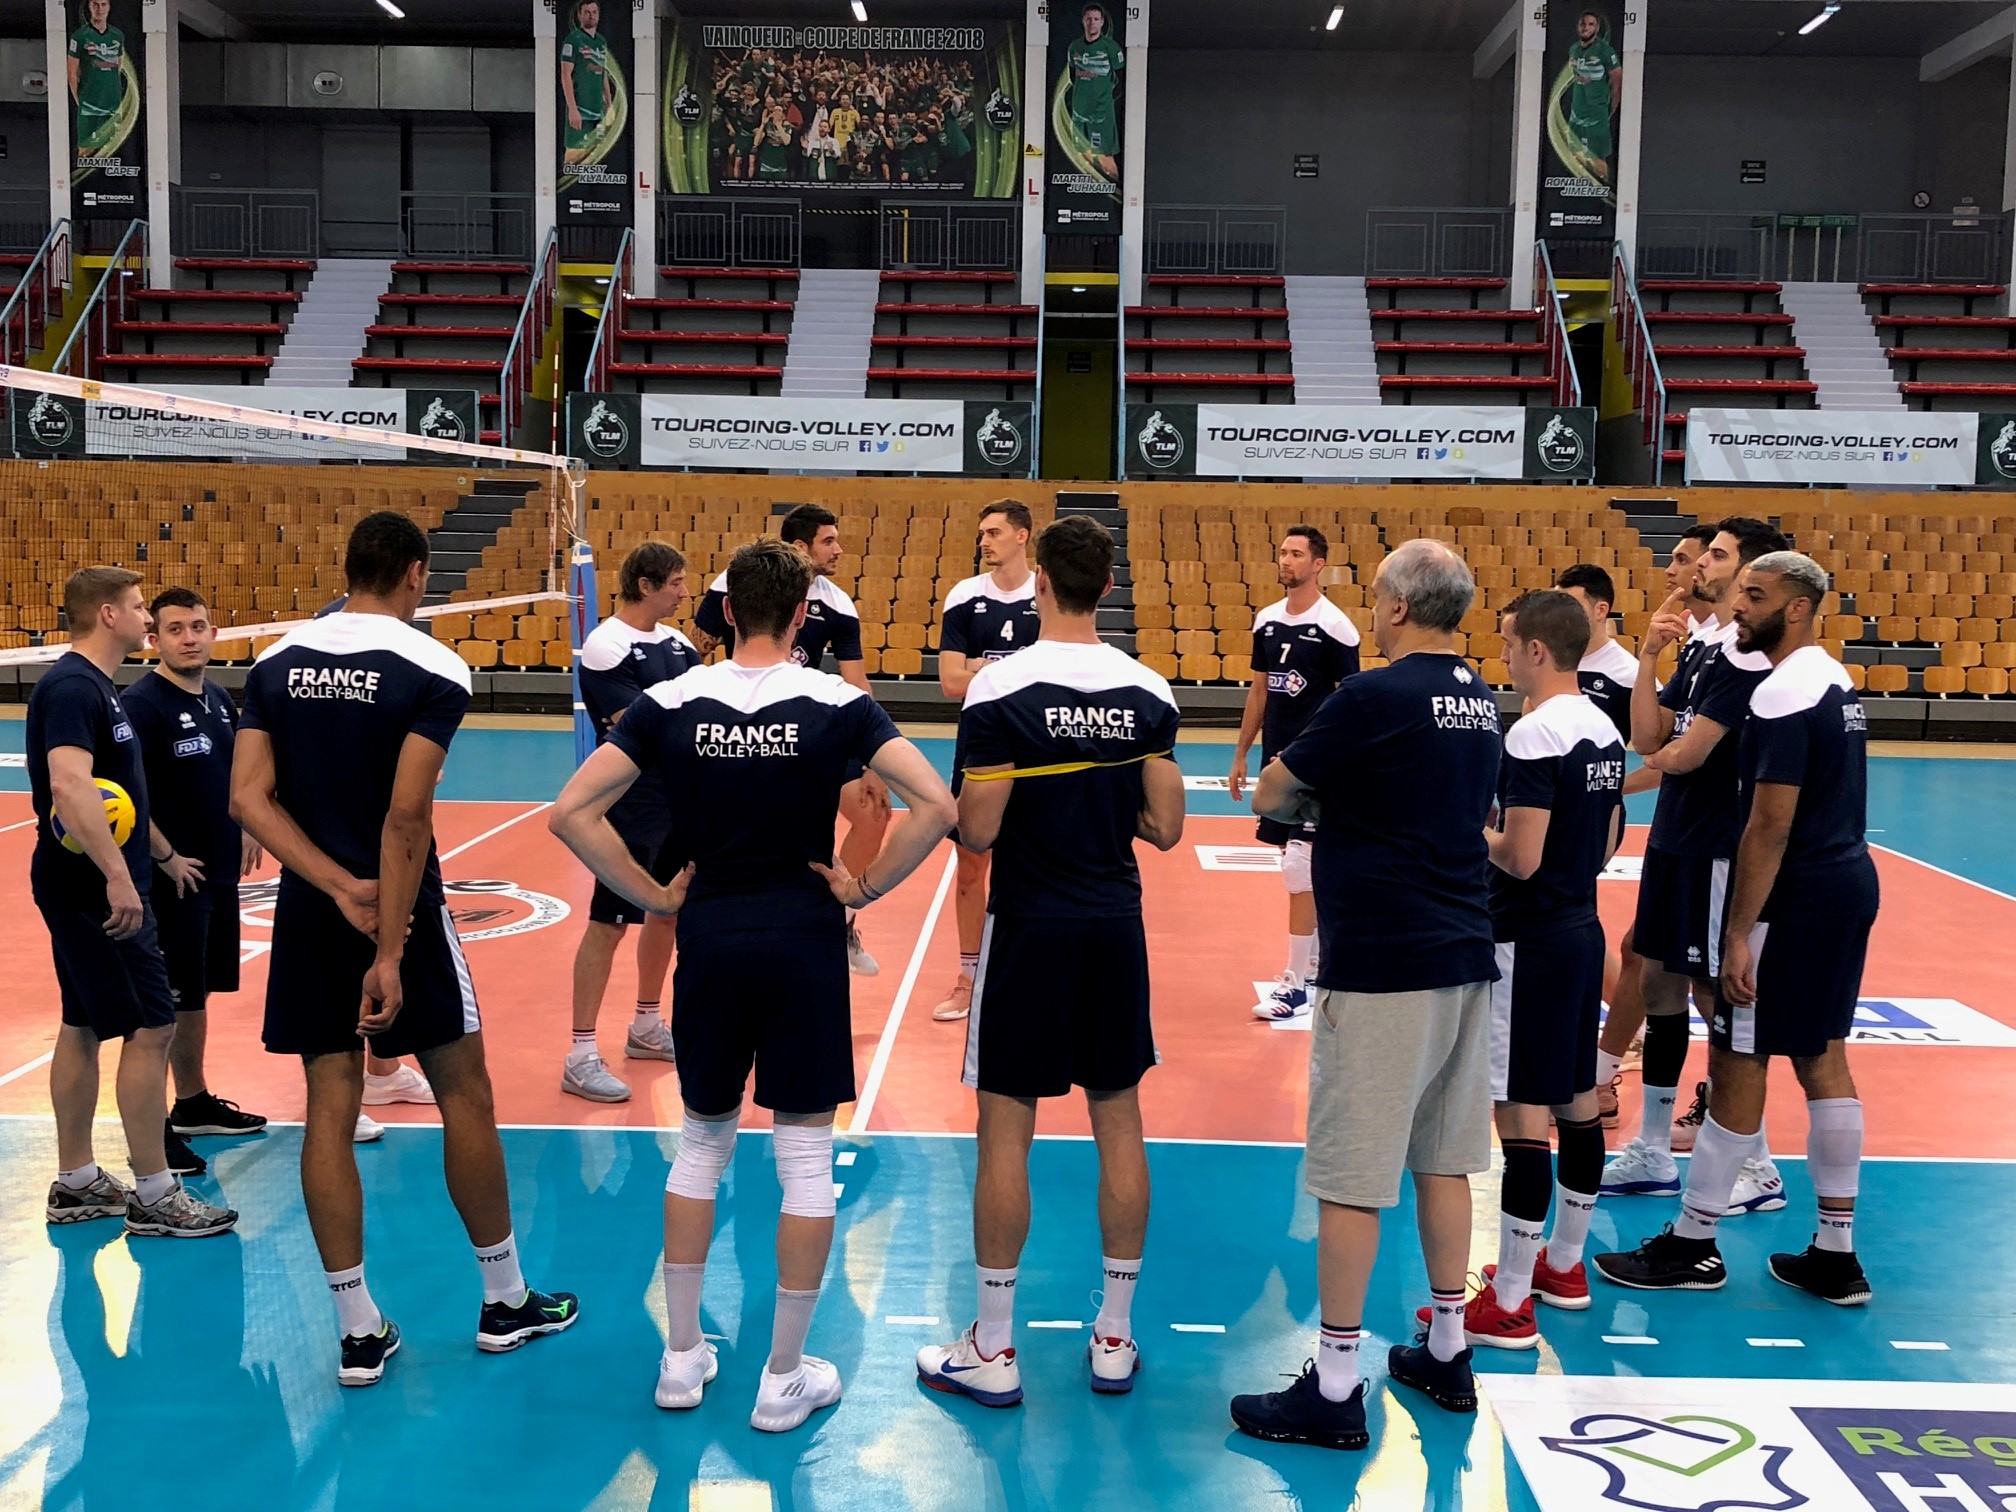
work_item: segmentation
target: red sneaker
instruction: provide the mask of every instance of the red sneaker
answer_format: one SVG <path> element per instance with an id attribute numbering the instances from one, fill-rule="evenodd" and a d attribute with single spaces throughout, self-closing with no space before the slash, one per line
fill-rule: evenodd
<path id="1" fill-rule="evenodd" d="M 1586 1265 L 1580 1262 L 1570 1270 L 1557 1270 L 1546 1263 L 1546 1251 L 1544 1246 L 1536 1260 L 1532 1283 L 1532 1295 L 1552 1306 L 1571 1311 L 1585 1310 L 1592 1304 L 1587 1278 Z M 1487 1283 L 1495 1281 L 1496 1264 L 1487 1264 L 1482 1271 Z"/>
<path id="2" fill-rule="evenodd" d="M 1509 1311 L 1499 1306 L 1491 1279 L 1496 1267 L 1486 1266 L 1484 1287 L 1466 1303 L 1464 1315 L 1465 1340 L 1470 1346 L 1517 1350 L 1536 1349 L 1539 1340 L 1533 1300 L 1530 1296 L 1515 1310 Z M 1417 1321 L 1425 1327 L 1431 1322 L 1432 1308 L 1417 1308 Z"/>
<path id="3" fill-rule="evenodd" d="M 1675 1153 L 1690 1153 L 1694 1148 L 1697 1136 L 1708 1114 L 1708 1087 L 1706 1081 L 1697 1082 L 1691 1107 L 1673 1123 L 1670 1148 Z"/>
<path id="4" fill-rule="evenodd" d="M 1621 1078 L 1621 1071 L 1618 1076 L 1597 1088 L 1600 1125 L 1605 1129 L 1616 1129 L 1619 1125 L 1619 1085 Z"/>

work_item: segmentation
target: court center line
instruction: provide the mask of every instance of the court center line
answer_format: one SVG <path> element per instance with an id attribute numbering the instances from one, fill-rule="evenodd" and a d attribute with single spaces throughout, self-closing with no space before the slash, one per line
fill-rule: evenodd
<path id="1" fill-rule="evenodd" d="M 0 834 L 7 833 L 34 825 L 37 821 L 32 817 L 26 820 L 0 827 Z"/>
<path id="2" fill-rule="evenodd" d="M 53 1058 L 53 1051 L 44 1054 L 0 1076 L 0 1086 L 6 1085 L 50 1063 Z"/>
<path id="3" fill-rule="evenodd" d="M 439 862 L 444 864 L 525 820 L 552 807 L 552 801 L 538 803 L 530 808 L 439 856 Z"/>
<path id="4" fill-rule="evenodd" d="M 1896 1350 L 1905 1351 L 1924 1351 L 1945 1352 L 1951 1348 L 1946 1342 L 1931 1341 L 1892 1340 L 1891 1347 Z"/>
<path id="5" fill-rule="evenodd" d="M 1746 1339 L 1748 1346 L 1760 1348 L 1805 1348 L 1803 1340 L 1780 1338 L 1753 1338 Z"/>
<path id="6" fill-rule="evenodd" d="M 957 870 L 957 848 L 948 857 L 939 883 L 925 917 L 874 1056 L 862 1092 L 848 1126 L 848 1133 L 865 1133 L 893 1052 L 895 1042 L 943 907 L 952 890 Z"/>

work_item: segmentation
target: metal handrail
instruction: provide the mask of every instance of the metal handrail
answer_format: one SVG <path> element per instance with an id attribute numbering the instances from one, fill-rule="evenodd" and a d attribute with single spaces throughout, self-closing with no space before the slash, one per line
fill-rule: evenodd
<path id="1" fill-rule="evenodd" d="M 558 278 L 558 228 L 549 228 L 543 244 L 533 281 L 528 291 L 503 362 L 500 387 L 501 422 L 501 444 L 512 445 L 525 410 L 550 325 Z"/>
<path id="2" fill-rule="evenodd" d="M 116 349 L 113 345 L 114 328 L 126 318 L 128 307 L 134 302 L 129 283 L 132 273 L 125 264 L 137 255 L 144 289 L 151 266 L 147 222 L 138 220 L 131 221 L 112 252 L 104 276 L 90 297 L 51 370 L 81 378 L 92 377 L 95 360 Z M 137 239 L 137 254 L 132 250 Z"/>
<path id="3" fill-rule="evenodd" d="M 634 228 L 625 228 L 613 264 L 609 290 L 597 327 L 596 334 L 586 366 L 587 387 L 590 392 L 608 392 L 609 369 L 624 323 L 623 305 L 628 296 L 634 268 Z"/>
<path id="4" fill-rule="evenodd" d="M 1634 405 L 1644 416 L 1644 440 L 1651 453 L 1654 486 L 1663 486 L 1667 391 L 1633 277 L 1629 253 L 1621 242 L 1614 242 L 1612 257 L 1612 322 L 1631 382 Z"/>
<path id="5" fill-rule="evenodd" d="M 0 312 L 0 365 L 25 365 L 30 354 L 38 347 L 53 310 L 59 312 L 70 283 L 70 221 L 65 217 L 51 229 Z"/>
<path id="6" fill-rule="evenodd" d="M 1572 358 L 1566 321 L 1561 309 L 1561 297 L 1554 274 L 1550 253 L 1544 240 L 1536 243 L 1534 270 L 1534 296 L 1536 307 L 1543 311 L 1542 319 L 1547 335 L 1547 352 L 1551 376 L 1554 381 L 1554 402 L 1557 406 L 1578 407 L 1582 404 L 1582 386 Z"/>

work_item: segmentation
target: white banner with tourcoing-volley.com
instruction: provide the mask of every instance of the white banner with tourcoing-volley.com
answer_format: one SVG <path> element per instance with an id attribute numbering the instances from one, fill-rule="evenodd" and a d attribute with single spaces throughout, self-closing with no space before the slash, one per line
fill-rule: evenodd
<path id="1" fill-rule="evenodd" d="M 1864 484 L 1886 486 L 1972 486 L 1975 482 L 1979 417 L 1975 414 L 1890 411 L 1695 409 L 1688 414 L 1686 437 L 1687 481 L 1795 484 Z"/>
<path id="2" fill-rule="evenodd" d="M 237 418 L 181 412 L 170 404 L 148 405 L 97 398 L 95 388 L 86 388 L 83 396 L 13 392 L 15 453 L 22 456 L 79 456 L 128 458 L 407 461 L 410 449 L 307 434 L 263 422 L 262 412 L 341 425 L 402 432 L 438 441 L 476 443 L 481 439 L 475 390 L 219 386 L 189 389 L 189 399 L 246 408 L 248 415 Z"/>
<path id="3" fill-rule="evenodd" d="M 1581 409 L 1490 407 L 1158 404 L 1136 402 L 1126 408 L 1128 478 L 1207 477 L 1330 479 L 1531 479 L 1575 481 L 1594 477 L 1594 410 Z"/>

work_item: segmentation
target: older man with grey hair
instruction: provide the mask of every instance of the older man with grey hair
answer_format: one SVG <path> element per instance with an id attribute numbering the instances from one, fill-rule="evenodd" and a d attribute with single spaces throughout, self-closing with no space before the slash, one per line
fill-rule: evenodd
<path id="1" fill-rule="evenodd" d="M 1319 1282 L 1323 1324 L 1314 1366 L 1286 1391 L 1234 1398 L 1234 1423 L 1256 1437 L 1349 1449 L 1369 1442 L 1357 1355 L 1364 1300 L 1378 1245 L 1380 1210 L 1398 1205 L 1403 1170 L 1413 1172 L 1418 1222 L 1432 1291 L 1430 1332 L 1414 1347 L 1394 1346 L 1388 1373 L 1452 1411 L 1475 1411 L 1476 1391 L 1462 1325 L 1472 1219 L 1468 1177 L 1489 1166 L 1491 984 L 1496 978 L 1484 828 L 1497 782 L 1502 745 L 1496 696 L 1455 650 L 1455 635 L 1476 594 L 1472 575 L 1450 547 L 1417 539 L 1389 555 L 1374 584 L 1373 636 L 1388 665 L 1348 679 L 1260 777 L 1253 807 L 1263 816 L 1291 823 L 1316 821 L 1313 857 L 1321 959 L 1314 1008 L 1305 1181 L 1319 1203 Z"/>
<path id="2" fill-rule="evenodd" d="M 1879 899 L 1877 874 L 1866 843 L 1867 719 L 1846 670 L 1817 640 L 1829 577 L 1813 558 L 1778 550 L 1754 558 L 1737 581 L 1733 601 L 1737 648 L 1764 656 L 1772 666 L 1751 696 L 1740 744 L 1739 787 L 1742 826 L 1710 1035 L 1709 1108 L 1692 1155 L 1678 1220 L 1634 1251 L 1596 1256 L 1591 1263 L 1607 1280 L 1639 1289 L 1720 1289 L 1727 1279 L 1716 1236 L 1744 1161 L 1761 1150 L 1767 1073 L 1771 1056 L 1788 1057 L 1808 1101 L 1807 1167 L 1818 1201 L 1818 1233 L 1806 1251 L 1769 1256 L 1773 1277 L 1837 1305 L 1865 1304 L 1872 1294 L 1852 1239 L 1865 1119 L 1845 1054 Z"/>

